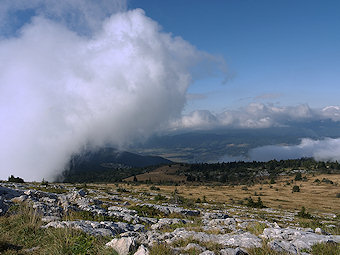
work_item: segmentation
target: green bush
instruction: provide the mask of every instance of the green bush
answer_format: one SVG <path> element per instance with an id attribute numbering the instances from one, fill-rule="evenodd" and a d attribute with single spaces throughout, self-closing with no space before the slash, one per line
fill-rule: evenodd
<path id="1" fill-rule="evenodd" d="M 163 201 L 168 199 L 164 196 L 160 194 L 157 194 L 154 198 L 155 201 Z"/>
<path id="2" fill-rule="evenodd" d="M 257 202 L 254 202 L 252 198 L 250 197 L 246 200 L 248 201 L 246 205 L 249 207 L 256 208 L 264 208 L 267 206 L 264 206 L 262 201 L 260 197 L 259 196 Z"/>
<path id="3" fill-rule="evenodd" d="M 137 211 L 137 213 L 139 216 L 146 217 L 165 217 L 165 213 L 164 213 L 157 209 L 153 207 L 145 205 L 137 205 L 135 206 L 131 206 L 129 209 Z"/>
<path id="4" fill-rule="evenodd" d="M 294 180 L 297 181 L 301 181 L 302 179 L 302 175 L 299 171 L 298 174 L 297 172 Z"/>
<path id="5" fill-rule="evenodd" d="M 330 180 L 326 178 L 323 178 L 321 182 L 323 182 L 327 184 L 333 184 L 333 181 Z"/>
<path id="6" fill-rule="evenodd" d="M 46 186 L 47 187 L 49 185 L 48 180 L 47 182 L 44 178 L 41 183 L 42 186 Z"/>
<path id="7" fill-rule="evenodd" d="M 150 190 L 159 191 L 161 189 L 157 187 L 153 185 L 153 186 L 150 187 Z"/>
<path id="8" fill-rule="evenodd" d="M 306 211 L 305 207 L 303 205 L 301 209 L 298 213 L 297 216 L 302 218 L 306 218 L 308 219 L 312 218 L 311 214 L 307 212 Z"/>
<path id="9" fill-rule="evenodd" d="M 19 183 L 24 183 L 24 180 L 23 179 L 19 177 L 14 177 L 12 174 L 9 178 L 8 176 L 8 182 Z"/>
<path id="10" fill-rule="evenodd" d="M 300 187 L 296 185 L 294 187 L 293 185 L 292 192 L 300 192 Z"/>

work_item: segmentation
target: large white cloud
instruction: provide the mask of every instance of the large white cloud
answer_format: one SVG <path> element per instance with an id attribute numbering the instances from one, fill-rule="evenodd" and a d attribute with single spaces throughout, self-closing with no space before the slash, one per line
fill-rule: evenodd
<path id="1" fill-rule="evenodd" d="M 50 179 L 59 173 L 73 153 L 77 153 L 85 146 L 101 146 L 107 144 L 123 147 L 135 139 L 141 139 L 149 135 L 161 126 L 166 126 L 169 119 L 178 117 L 185 103 L 187 89 L 192 80 L 191 71 L 198 62 L 209 57 L 204 53 L 200 52 L 181 38 L 162 32 L 158 24 L 146 16 L 141 9 L 116 13 L 102 23 L 101 28 L 85 36 L 76 29 L 71 29 L 55 19 L 48 19 L 49 13 L 38 9 L 38 13 L 48 13 L 33 18 L 31 23 L 25 25 L 15 37 L 8 37 L 0 41 L 0 141 L 0 178 L 5 179 L 10 173 L 31 180 L 40 180 L 44 177 Z M 82 1 L 72 1 L 72 6 L 78 4 L 83 8 Z M 67 6 L 66 1 L 62 1 L 61 11 Z M 84 12 L 80 11 L 85 17 L 88 12 L 87 4 Z M 53 14 L 59 9 L 53 6 Z"/>
<path id="2" fill-rule="evenodd" d="M 333 121 L 340 121 L 340 106 L 329 106 L 322 109 L 312 109 L 306 104 L 295 106 L 277 106 L 259 103 L 252 103 L 237 110 L 227 110 L 221 113 L 215 113 L 205 110 L 194 111 L 186 115 L 184 115 L 179 119 L 172 123 L 170 129 L 180 130 L 183 129 L 203 129 L 226 128 L 264 128 L 289 125 L 293 123 L 307 121 L 330 119 Z"/>

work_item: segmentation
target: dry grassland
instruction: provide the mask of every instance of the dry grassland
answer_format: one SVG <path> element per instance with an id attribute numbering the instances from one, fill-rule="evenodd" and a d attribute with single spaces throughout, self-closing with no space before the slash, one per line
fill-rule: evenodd
<path id="1" fill-rule="evenodd" d="M 136 177 L 138 181 L 149 181 L 149 180 L 153 182 L 170 182 L 181 182 L 186 180 L 186 176 L 182 176 L 176 175 L 177 169 L 178 171 L 181 166 L 179 165 L 173 165 L 169 166 L 164 166 L 160 167 L 153 171 L 146 173 L 138 175 Z M 133 181 L 134 177 L 130 177 L 125 179 L 123 180 L 129 182 Z"/>
<path id="2" fill-rule="evenodd" d="M 303 205 L 309 211 L 316 213 L 323 213 L 330 212 L 340 214 L 340 198 L 337 198 L 337 194 L 340 193 L 340 174 L 323 174 L 321 175 L 307 175 L 307 181 L 294 181 L 294 176 L 282 176 L 278 178 L 274 184 L 256 184 L 252 186 L 246 186 L 242 185 L 234 186 L 206 185 L 200 185 L 184 184 L 176 186 L 172 185 L 159 185 L 160 190 L 159 193 L 167 195 L 171 195 L 176 188 L 180 196 L 187 198 L 196 199 L 206 197 L 207 202 L 226 203 L 237 203 L 242 200 L 251 196 L 255 200 L 259 195 L 265 205 L 272 208 L 287 209 L 300 209 Z M 132 188 L 138 191 L 150 191 L 150 185 L 140 184 Z M 317 179 L 321 180 L 324 178 L 331 180 L 334 184 L 325 183 L 323 182 L 319 183 L 313 182 Z M 300 187 L 300 192 L 292 192 L 292 188 L 296 185 Z M 286 182 L 290 182 L 289 186 Z M 131 189 L 131 187 L 126 188 Z"/>

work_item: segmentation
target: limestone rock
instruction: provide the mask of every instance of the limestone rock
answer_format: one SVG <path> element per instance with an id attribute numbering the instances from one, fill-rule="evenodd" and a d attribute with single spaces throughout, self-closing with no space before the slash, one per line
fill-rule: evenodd
<path id="1" fill-rule="evenodd" d="M 107 243 L 106 246 L 110 247 L 117 251 L 118 254 L 121 255 L 127 255 L 135 250 L 136 246 L 136 243 L 134 238 L 132 237 L 124 237 L 120 238 L 116 238 Z"/>
<path id="2" fill-rule="evenodd" d="M 149 255 L 149 250 L 143 245 L 142 244 L 134 254 L 135 255 Z"/>

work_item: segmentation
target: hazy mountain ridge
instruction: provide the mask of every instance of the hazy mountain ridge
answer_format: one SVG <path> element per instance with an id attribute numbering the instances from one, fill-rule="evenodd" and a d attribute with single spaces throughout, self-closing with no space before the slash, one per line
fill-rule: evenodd
<path id="1" fill-rule="evenodd" d="M 319 121 L 295 122 L 291 124 L 287 123 L 287 126 L 266 128 L 242 129 L 222 129 L 193 131 L 184 133 L 171 133 L 163 135 L 153 136 L 146 142 L 133 147 L 131 151 L 142 153 L 146 152 L 164 157 L 174 161 L 178 161 L 191 163 L 200 162 L 221 162 L 226 155 L 236 157 L 240 156 L 247 157 L 249 150 L 259 147 L 269 145 L 292 145 L 299 144 L 302 138 L 321 139 L 326 137 L 335 138 L 340 137 L 340 123 L 329 120 L 323 120 Z"/>
<path id="2" fill-rule="evenodd" d="M 97 181 L 101 182 L 106 181 L 118 181 L 134 174 L 143 172 L 145 167 L 147 167 L 173 163 L 169 160 L 158 156 L 151 156 L 141 155 L 125 151 L 120 151 L 116 149 L 107 147 L 108 148 L 103 148 L 96 151 L 88 151 L 78 155 L 73 156 L 69 164 L 69 169 L 65 170 L 62 177 L 59 178 L 65 181 L 74 182 L 79 180 L 93 182 Z"/>

